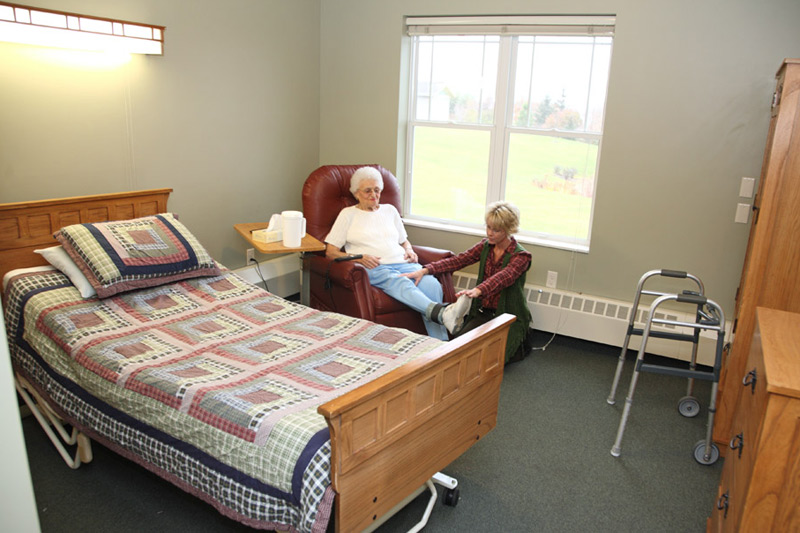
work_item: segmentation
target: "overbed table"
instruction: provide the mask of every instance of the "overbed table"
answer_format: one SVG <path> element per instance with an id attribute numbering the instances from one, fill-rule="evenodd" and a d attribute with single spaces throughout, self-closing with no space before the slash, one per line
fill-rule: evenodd
<path id="1" fill-rule="evenodd" d="M 252 239 L 252 231 L 260 229 L 264 229 L 268 227 L 268 222 L 262 222 L 258 223 L 241 223 L 233 225 L 235 230 L 252 246 L 261 253 L 268 254 L 299 253 L 301 264 L 301 271 L 300 294 L 302 304 L 308 306 L 310 301 L 309 261 L 308 254 L 312 252 L 324 251 L 326 247 L 323 243 L 308 233 L 302 238 L 300 246 L 295 248 L 285 247 L 281 241 L 267 243 L 256 241 Z"/>

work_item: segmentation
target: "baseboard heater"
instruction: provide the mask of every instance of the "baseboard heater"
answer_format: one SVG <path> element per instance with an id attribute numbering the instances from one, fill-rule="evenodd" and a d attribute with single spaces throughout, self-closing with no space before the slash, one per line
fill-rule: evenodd
<path id="1" fill-rule="evenodd" d="M 623 345 L 633 303 L 534 285 L 525 284 L 526 298 L 531 311 L 534 329 L 619 347 Z M 686 361 L 691 359 L 692 343 L 650 337 L 647 344 L 648 353 Z M 716 347 L 716 334 L 702 332 L 698 348 L 698 364 L 713 366 Z M 695 322 L 694 312 L 687 306 L 685 311 L 656 312 L 656 317 L 672 321 Z M 474 287 L 477 279 L 476 275 L 457 271 L 454 275 L 454 283 L 457 291 Z M 650 309 L 641 302 L 635 320 L 635 327 L 643 327 Z M 661 326 L 654 324 L 651 329 L 692 334 L 690 329 L 671 325 Z M 632 336 L 628 349 L 635 355 L 641 345 L 641 336 Z M 730 322 L 726 322 L 726 332 L 730 332 Z"/>

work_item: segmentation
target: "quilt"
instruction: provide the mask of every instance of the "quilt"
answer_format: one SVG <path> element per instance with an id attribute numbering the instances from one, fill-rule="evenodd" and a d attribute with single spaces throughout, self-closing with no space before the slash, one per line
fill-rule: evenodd
<path id="1" fill-rule="evenodd" d="M 330 486 L 330 445 L 327 425 L 316 407 L 438 347 L 442 341 L 338 314 L 316 311 L 271 294 L 226 271 L 219 276 L 196 278 L 99 299 L 83 299 L 66 277 L 56 270 L 13 276 L 5 292 L 6 321 L 15 369 L 39 389 L 62 417 L 92 437 L 215 506 L 223 514 L 253 527 L 323 532 L 329 519 L 333 496 Z"/>

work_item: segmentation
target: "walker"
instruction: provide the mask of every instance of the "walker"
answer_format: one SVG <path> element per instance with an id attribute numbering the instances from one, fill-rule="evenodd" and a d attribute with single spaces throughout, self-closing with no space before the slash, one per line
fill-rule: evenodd
<path id="1" fill-rule="evenodd" d="M 719 449 L 711 441 L 724 339 L 725 318 L 721 306 L 704 296 L 704 285 L 699 278 L 687 272 L 663 269 L 650 271 L 643 275 L 638 284 L 624 341 L 607 403 L 613 406 L 631 335 L 641 335 L 642 339 L 621 420 L 611 454 L 615 457 L 620 456 L 622 439 L 632 403 L 639 372 L 650 372 L 688 378 L 687 394 L 679 400 L 678 409 L 683 417 L 695 417 L 699 412 L 699 403 L 693 395 L 694 379 L 713 381 L 709 411 L 709 418 L 705 439 L 698 441 L 694 448 L 694 459 L 702 465 L 712 465 L 719 457 Z M 647 341 L 652 337 L 689 342 L 693 343 L 691 359 L 687 369 L 644 363 Z M 696 370 L 697 349 L 701 330 L 717 331 L 716 355 L 713 370 L 709 372 Z M 645 281 L 655 276 L 692 280 L 697 290 L 685 290 L 678 294 L 644 290 Z M 658 307 L 667 301 L 696 306 L 695 322 L 691 323 L 655 317 Z M 634 324 L 642 294 L 656 297 L 652 303 L 643 329 L 634 328 Z M 675 326 L 693 329 L 692 334 L 678 333 L 651 330 L 652 324 Z"/>

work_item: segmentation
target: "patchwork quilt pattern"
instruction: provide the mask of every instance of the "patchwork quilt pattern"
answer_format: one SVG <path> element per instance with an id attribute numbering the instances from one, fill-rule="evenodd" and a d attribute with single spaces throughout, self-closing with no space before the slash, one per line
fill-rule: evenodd
<path id="1" fill-rule="evenodd" d="M 242 490 L 249 496 L 235 493 L 218 494 L 219 487 L 196 487 L 208 500 L 226 507 L 222 512 L 247 523 L 284 524 L 302 531 L 310 529 L 320 505 L 329 510 L 329 455 L 318 455 L 328 437 L 324 418 L 315 412 L 318 406 L 389 371 L 441 344 L 435 339 L 341 315 L 316 311 L 280 298 L 247 283 L 233 273 L 184 280 L 156 287 L 140 289 L 106 298 L 84 300 L 64 276 L 50 272 L 33 281 L 28 277 L 12 280 L 7 293 L 6 309 L 9 338 L 22 346 L 35 346 L 36 355 L 18 348 L 13 351 L 17 368 L 27 367 L 26 375 L 37 374 L 34 359 L 48 371 L 37 373 L 67 389 L 90 392 L 112 411 L 118 410 L 176 444 L 175 450 L 165 444 L 165 454 L 184 453 L 187 446 L 206 460 L 201 463 L 236 479 L 251 479 Z M 271 503 L 253 508 L 245 503 L 254 489 L 264 493 Z M 64 409 L 79 427 L 91 425 L 82 419 L 92 410 L 73 406 L 74 414 Z M 129 438 L 111 433 L 105 437 L 126 447 Z M 304 487 L 302 479 L 313 477 L 313 487 Z M 187 477 L 182 471 L 163 476 Z M 49 390 L 59 388 L 53 384 L 41 383 Z M 141 461 L 163 461 L 150 457 Z"/>
<path id="2" fill-rule="evenodd" d="M 218 266 L 196 239 L 174 215 L 167 213 L 135 219 L 70 225 L 60 229 L 54 235 L 87 278 L 100 297 L 106 297 L 136 288 L 157 286 L 172 281 L 202 276 L 211 276 L 220 274 Z"/>

